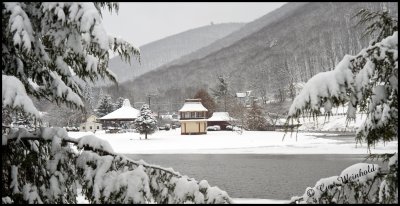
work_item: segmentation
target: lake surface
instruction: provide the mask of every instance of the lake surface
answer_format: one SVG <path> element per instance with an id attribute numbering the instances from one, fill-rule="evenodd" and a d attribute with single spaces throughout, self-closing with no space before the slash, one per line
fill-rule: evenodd
<path id="1" fill-rule="evenodd" d="M 184 175 L 195 178 L 198 181 L 205 179 L 212 186 L 217 186 L 228 193 L 230 197 L 237 198 L 283 199 L 287 200 L 294 196 L 302 195 L 308 186 L 314 186 L 319 179 L 331 176 L 340 175 L 342 170 L 355 163 L 364 162 L 366 155 L 347 155 L 327 154 L 317 155 L 313 154 L 301 155 L 283 155 L 261 154 L 143 154 L 139 155 L 129 154 L 127 157 L 137 160 L 142 159 L 150 164 L 155 164 L 164 167 L 171 167 L 176 171 Z M 379 161 L 372 161 L 368 160 L 367 163 L 374 163 L 386 167 L 388 166 Z"/>

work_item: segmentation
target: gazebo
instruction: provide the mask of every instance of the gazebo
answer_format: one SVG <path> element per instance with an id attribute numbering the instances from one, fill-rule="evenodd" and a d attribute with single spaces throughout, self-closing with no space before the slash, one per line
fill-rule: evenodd
<path id="1" fill-rule="evenodd" d="M 119 125 L 122 123 L 128 123 L 133 121 L 140 115 L 140 111 L 132 107 L 130 103 L 129 99 L 125 99 L 121 108 L 118 109 L 98 119 L 100 120 L 100 121 L 103 125 L 103 127 L 108 127 L 112 126 Z"/>

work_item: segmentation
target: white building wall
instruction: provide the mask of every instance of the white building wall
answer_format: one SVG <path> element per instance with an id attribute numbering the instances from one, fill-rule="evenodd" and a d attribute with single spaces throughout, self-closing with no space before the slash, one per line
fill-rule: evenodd
<path id="1" fill-rule="evenodd" d="M 102 130 L 102 125 L 99 123 L 91 122 L 87 122 L 80 125 L 80 130 L 81 132 L 85 132 L 90 131 L 94 133 L 97 130 Z"/>

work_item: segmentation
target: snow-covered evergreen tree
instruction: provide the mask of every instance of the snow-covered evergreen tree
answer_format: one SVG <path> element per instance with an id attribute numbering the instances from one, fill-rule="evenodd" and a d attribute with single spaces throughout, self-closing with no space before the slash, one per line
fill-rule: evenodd
<path id="1" fill-rule="evenodd" d="M 247 112 L 246 117 L 246 121 L 247 129 L 257 131 L 266 129 L 265 128 L 267 123 L 263 112 L 261 107 L 255 102 L 253 100 L 253 102 L 250 109 Z"/>
<path id="2" fill-rule="evenodd" d="M 113 105 L 111 97 L 108 95 L 106 95 L 100 98 L 99 104 L 96 111 L 98 117 L 102 117 L 112 112 L 113 110 Z"/>
<path id="3" fill-rule="evenodd" d="M 86 116 L 93 114 L 95 107 L 95 101 L 92 87 L 88 84 L 87 83 L 84 87 L 83 94 L 83 98 L 86 112 L 85 110 L 86 115 L 87 114 Z"/>
<path id="4" fill-rule="evenodd" d="M 216 109 L 216 105 L 214 101 L 214 100 L 205 89 L 199 89 L 194 96 L 194 99 L 201 99 L 201 102 L 208 111 L 207 112 L 207 118 L 210 118 Z"/>
<path id="5" fill-rule="evenodd" d="M 141 134 L 145 134 L 145 139 L 147 139 L 147 135 L 150 134 L 154 133 L 157 129 L 157 121 L 156 117 L 153 116 L 152 112 L 147 104 L 143 104 L 140 110 L 140 116 L 134 121 L 135 127 L 139 132 Z"/>
<path id="6" fill-rule="evenodd" d="M 113 109 L 114 111 L 122 107 L 124 102 L 125 98 L 121 97 L 118 97 L 116 101 L 113 105 Z"/>
<path id="7" fill-rule="evenodd" d="M 346 55 L 334 70 L 317 74 L 308 81 L 301 92 L 295 99 L 289 111 L 289 122 L 297 119 L 302 115 L 315 115 L 319 113 L 319 108 L 323 106 L 328 116 L 332 107 L 348 102 L 347 120 L 355 119 L 357 108 L 368 115 L 356 134 L 357 143 L 367 143 L 368 148 L 380 141 L 398 140 L 398 39 L 397 24 L 392 24 L 398 20 L 393 19 L 389 20 L 386 11 L 380 12 L 366 12 L 361 9 L 361 22 L 372 23 L 367 28 L 368 35 L 372 32 L 378 32 L 377 39 L 355 56 Z M 292 202 L 305 203 L 398 203 L 398 153 L 377 155 L 371 153 L 370 157 L 379 157 L 388 162 L 388 168 L 381 168 L 377 165 L 359 163 L 346 168 L 340 175 L 321 179 L 314 187 L 309 187 L 301 197 L 292 197 Z M 344 182 L 343 177 L 350 176 L 358 173 L 358 177 Z M 374 167 L 375 171 L 369 170 Z"/>
<path id="8" fill-rule="evenodd" d="M 218 83 L 215 88 L 211 89 L 212 93 L 217 100 L 220 101 L 222 100 L 224 105 L 224 110 L 226 113 L 227 109 L 227 103 L 229 95 L 229 92 L 228 83 L 226 79 L 226 78 L 221 75 L 222 76 L 218 76 Z"/>
<path id="9" fill-rule="evenodd" d="M 75 139 L 69 137 L 65 129 L 43 127 L 31 133 L 24 128 L 11 128 L 11 132 L 2 132 L 2 203 L 76 203 L 77 189 L 81 188 L 89 203 L 182 203 L 186 202 L 203 203 L 231 203 L 231 198 L 217 187 L 210 187 L 206 181 L 197 181 L 171 170 L 148 164 L 143 161 L 135 161 L 115 153 L 107 142 L 91 135 Z M 112 11 L 118 9 L 118 3 L 93 3 L 67 2 L 63 3 L 47 2 L 2 2 L 2 109 L 12 111 L 19 110 L 38 118 L 42 117 L 28 95 L 58 103 L 66 103 L 69 107 L 83 109 L 82 90 L 78 80 L 93 81 L 107 77 L 115 82 L 115 76 L 108 70 L 109 50 L 116 51 L 123 60 L 128 61 L 132 55 L 139 56 L 139 50 L 123 40 L 108 36 L 102 25 L 101 8 L 105 7 Z M 3 116 L 11 112 L 3 112 Z"/>

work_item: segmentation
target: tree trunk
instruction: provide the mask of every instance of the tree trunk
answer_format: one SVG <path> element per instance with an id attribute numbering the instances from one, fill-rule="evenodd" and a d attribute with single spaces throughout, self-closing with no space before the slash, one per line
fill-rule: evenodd
<path id="1" fill-rule="evenodd" d="M 145 134 L 145 138 L 147 141 L 147 131 Z"/>
<path id="2" fill-rule="evenodd" d="M 226 96 L 224 96 L 224 112 L 226 112 Z"/>

